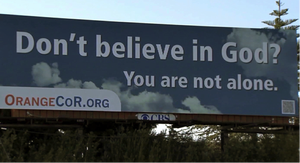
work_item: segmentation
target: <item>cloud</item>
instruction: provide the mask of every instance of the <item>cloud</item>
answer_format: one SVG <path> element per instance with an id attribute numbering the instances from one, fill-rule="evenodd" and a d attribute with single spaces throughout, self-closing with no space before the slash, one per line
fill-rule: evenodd
<path id="1" fill-rule="evenodd" d="M 53 86 L 56 88 L 75 88 L 90 89 L 99 89 L 93 82 L 89 81 L 83 82 L 80 80 L 69 79 L 68 82 L 64 83 L 60 83 L 56 85 Z"/>
<path id="2" fill-rule="evenodd" d="M 253 52 L 256 48 L 262 47 L 262 42 L 272 42 L 272 41 L 269 40 L 272 38 L 272 35 L 268 35 L 264 33 L 260 33 L 260 32 L 249 29 L 233 29 L 232 33 L 228 35 L 227 40 L 228 41 L 236 42 L 237 44 L 237 49 L 239 50 L 244 47 L 250 48 Z M 244 70 L 245 75 L 249 77 L 255 77 L 260 76 L 271 75 L 269 74 L 274 68 L 278 67 L 278 66 L 271 63 L 267 64 L 259 64 L 254 62 L 248 63 L 246 64 L 240 61 L 238 63 Z M 268 59 L 270 61 L 272 61 L 275 50 L 273 48 L 269 50 Z M 279 44 L 282 48 L 282 44 L 284 44 L 286 40 L 282 38 L 280 40 L 274 41 L 273 42 Z"/>
<path id="3" fill-rule="evenodd" d="M 221 112 L 214 106 L 205 106 L 201 105 L 200 101 L 197 97 L 193 96 L 194 97 L 189 97 L 187 98 L 183 101 L 182 102 L 183 105 L 189 108 L 192 113 L 211 113 L 220 114 Z"/>
<path id="4" fill-rule="evenodd" d="M 41 62 L 32 66 L 32 72 L 31 72 L 33 79 L 33 83 L 34 83 L 38 86 L 48 86 L 54 84 L 55 84 L 54 87 L 57 88 L 74 88 L 93 89 L 99 89 L 93 82 L 89 81 L 81 82 L 83 81 L 79 80 L 69 79 L 68 82 L 64 83 L 59 83 L 63 80 L 59 77 L 60 73 L 60 72 L 58 68 L 58 64 L 57 63 L 53 63 L 51 66 L 51 68 L 47 63 L 43 62 Z"/>
<path id="5" fill-rule="evenodd" d="M 33 79 L 34 84 L 35 84 L 38 86 L 47 86 L 53 84 L 57 84 L 55 83 L 61 82 L 61 78 L 59 76 L 60 72 L 58 68 L 58 64 L 57 63 L 53 63 L 51 66 L 51 68 L 47 63 L 43 62 L 41 62 L 32 66 L 32 72 L 31 72 Z"/>
<path id="6" fill-rule="evenodd" d="M 162 94 L 157 92 L 153 92 L 143 91 L 134 96 L 130 91 L 134 88 L 129 88 L 124 91 L 121 91 L 122 83 L 112 80 L 105 80 L 103 84 L 100 86 L 104 89 L 111 90 L 115 92 L 119 97 L 121 101 L 122 106 L 122 110 L 127 111 L 131 111 L 152 112 L 167 112 L 174 111 L 173 102 L 173 100 L 171 96 Z"/>
<path id="7" fill-rule="evenodd" d="M 89 81 L 85 81 L 82 85 L 82 88 L 85 89 L 99 89 L 93 82 Z"/>
<path id="8" fill-rule="evenodd" d="M 101 87 L 104 89 L 112 90 L 118 95 L 121 101 L 122 107 L 122 111 L 130 111 L 153 112 L 160 112 L 191 113 L 212 113 L 217 114 L 221 113 L 216 107 L 212 106 L 201 106 L 200 101 L 197 97 L 188 97 L 181 103 L 189 109 L 188 111 L 187 109 L 175 108 L 173 105 L 173 98 L 169 95 L 162 94 L 158 92 L 149 92 L 145 90 L 136 95 L 132 95 L 131 90 L 135 88 L 128 88 L 127 90 L 121 91 L 122 86 L 123 86 L 121 82 L 109 80 L 105 80 Z"/>
<path id="9" fill-rule="evenodd" d="M 104 80 L 103 84 L 100 86 L 104 89 L 110 90 L 114 92 L 119 96 L 121 95 L 121 87 L 123 86 L 122 83 L 114 80 Z M 126 92 L 128 93 L 129 89 L 128 91 L 128 88 Z"/>
<path id="10" fill-rule="evenodd" d="M 262 42 L 275 43 L 281 47 L 281 51 L 278 57 L 278 64 L 272 64 L 273 59 L 273 55 L 275 51 L 275 48 L 270 49 L 268 55 L 268 59 L 270 63 L 266 64 L 260 64 L 253 62 L 246 64 L 239 61 L 237 64 L 241 66 L 244 70 L 244 74 L 248 77 L 266 77 L 272 79 L 276 79 L 280 80 L 285 79 L 290 85 L 290 93 L 293 98 L 297 100 L 297 84 L 293 73 L 297 69 L 297 65 L 292 65 L 290 64 L 296 61 L 291 57 L 280 57 L 286 55 L 295 55 L 291 53 L 293 53 L 295 48 L 293 44 L 296 39 L 294 31 L 290 31 L 288 30 L 284 32 L 280 31 L 276 34 L 261 32 L 255 30 L 249 29 L 233 29 L 232 33 L 227 36 L 227 41 L 236 42 L 237 44 L 237 51 L 244 47 L 248 47 L 253 51 L 257 48 L 262 46 Z M 295 38 L 295 40 L 292 39 Z"/>
<path id="11" fill-rule="evenodd" d="M 120 89 L 124 86 L 121 82 L 113 80 L 103 80 L 101 87 L 101 89 L 111 90 L 116 93 L 119 97 L 121 101 L 122 111 L 148 112 L 173 113 L 214 113 L 216 114 L 221 113 L 215 107 L 211 106 L 202 106 L 199 99 L 196 97 L 189 97 L 184 99 L 182 103 L 188 109 L 176 108 L 173 105 L 173 100 L 171 96 L 157 92 L 149 92 L 145 90 L 136 94 L 132 94 L 132 90 L 136 89 L 133 87 L 128 87 L 124 90 Z M 52 64 L 52 68 L 46 63 L 42 62 L 38 63 L 32 67 L 32 75 L 35 83 L 39 86 L 48 86 L 54 84 L 53 87 L 58 88 L 70 88 L 93 89 L 100 89 L 96 84 L 91 81 L 87 81 L 83 82 L 81 80 L 69 79 L 67 82 L 63 83 L 60 81 L 62 80 L 59 76 L 60 72 L 57 63 Z"/>

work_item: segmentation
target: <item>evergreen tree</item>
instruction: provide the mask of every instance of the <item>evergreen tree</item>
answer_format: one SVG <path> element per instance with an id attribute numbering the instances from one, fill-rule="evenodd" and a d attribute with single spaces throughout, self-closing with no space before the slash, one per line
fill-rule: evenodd
<path id="1" fill-rule="evenodd" d="M 270 13 L 270 15 L 275 16 L 276 16 L 275 20 L 263 21 L 261 22 L 263 23 L 273 27 L 276 29 L 286 29 L 297 30 L 299 27 L 299 25 L 290 25 L 293 23 L 297 21 L 299 19 L 293 19 L 283 20 L 281 17 L 288 14 L 288 9 L 282 9 L 282 7 L 284 4 L 279 0 L 275 2 L 278 6 L 278 10 L 272 10 L 274 11 Z M 299 37 L 299 34 L 298 35 Z"/>
<path id="2" fill-rule="evenodd" d="M 297 21 L 299 19 L 290 19 L 284 20 L 280 17 L 287 15 L 288 13 L 288 9 L 282 9 L 282 7 L 284 4 L 279 0 L 275 2 L 278 6 L 278 10 L 272 10 L 274 11 L 270 13 L 270 15 L 275 16 L 276 16 L 275 20 L 263 21 L 261 22 L 263 23 L 273 27 L 276 29 L 282 29 L 297 30 L 299 27 L 299 25 L 290 25 L 293 23 Z M 299 41 L 297 44 L 297 52 L 299 55 Z M 299 34 L 297 34 L 297 37 L 299 37 Z"/>

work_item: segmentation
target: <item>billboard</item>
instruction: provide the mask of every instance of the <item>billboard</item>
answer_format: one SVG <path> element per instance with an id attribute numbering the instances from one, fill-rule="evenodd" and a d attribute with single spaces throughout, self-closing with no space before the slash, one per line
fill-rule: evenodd
<path id="1" fill-rule="evenodd" d="M 288 30 L 212 27 L 131 23 L 78 20 L 21 16 L 5 15 L 0 15 L 1 20 L 0 25 L 0 108 L 5 109 L 11 108 L 20 109 L 81 110 L 162 113 L 219 114 L 234 115 L 294 116 L 299 115 L 298 104 L 296 35 L 296 31 Z M 101 99 L 107 99 L 110 107 L 105 108 L 87 107 L 87 99 Z M 33 106 L 33 99 L 44 98 L 55 98 L 52 103 L 55 107 Z M 58 106 L 68 97 L 76 101 L 77 106 Z M 18 97 L 25 101 L 12 103 Z M 25 104 L 26 97 L 30 101 Z M 86 89 L 95 90 L 90 92 Z"/>

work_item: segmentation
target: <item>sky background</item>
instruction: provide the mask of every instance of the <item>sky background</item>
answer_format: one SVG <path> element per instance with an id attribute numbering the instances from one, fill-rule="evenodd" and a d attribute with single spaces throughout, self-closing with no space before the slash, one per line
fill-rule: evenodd
<path id="1" fill-rule="evenodd" d="M 269 20 L 274 20 L 274 16 L 269 15 L 273 10 L 278 8 L 274 0 L 188 0 L 153 0 L 149 1 L 135 0 L 53 0 L 46 0 L 42 1 L 38 0 L 0 0 L 0 13 L 5 14 L 14 14 L 21 15 L 40 16 L 62 18 L 69 18 L 93 20 L 115 21 L 128 22 L 156 23 L 163 24 L 175 24 L 186 25 L 209 26 L 232 27 L 262 28 L 267 26 L 260 21 Z M 299 0 L 281 0 L 284 4 L 283 8 L 289 8 L 288 15 L 283 17 L 284 19 L 299 18 Z M 295 23 L 299 24 L 299 20 Z"/>
<path id="2" fill-rule="evenodd" d="M 60 18 L 66 18 L 92 20 L 112 21 L 123 22 L 151 23 L 160 24 L 188 25 L 205 26 L 232 27 L 261 28 L 268 27 L 264 24 L 260 21 L 269 20 L 274 20 L 274 16 L 268 15 L 274 10 L 278 8 L 274 0 L 188 0 L 153 0 L 149 1 L 135 0 L 50 0 L 46 1 L 36 0 L 0 0 L 0 13 L 5 14 L 37 16 Z M 283 17 L 283 19 L 288 19 L 299 18 L 299 0 L 283 0 L 284 5 L 283 8 L 289 8 L 288 15 Z M 298 20 L 294 25 L 300 24 Z"/>

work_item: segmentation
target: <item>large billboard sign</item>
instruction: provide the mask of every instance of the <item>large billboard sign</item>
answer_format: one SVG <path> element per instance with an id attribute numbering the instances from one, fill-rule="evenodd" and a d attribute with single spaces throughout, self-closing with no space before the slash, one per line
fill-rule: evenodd
<path id="1" fill-rule="evenodd" d="M 10 109 L 81 110 L 162 113 L 219 114 L 234 115 L 294 116 L 299 114 L 298 106 L 296 32 L 291 30 L 209 27 L 109 22 L 33 17 L 6 15 L 0 15 L 0 109 Z M 41 105 L 43 96 L 48 103 L 46 107 L 33 102 L 39 98 Z"/>

